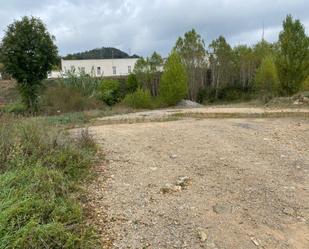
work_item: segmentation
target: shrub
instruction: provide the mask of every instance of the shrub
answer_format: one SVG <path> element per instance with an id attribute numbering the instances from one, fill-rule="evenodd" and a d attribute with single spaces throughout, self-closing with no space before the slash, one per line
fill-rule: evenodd
<path id="1" fill-rule="evenodd" d="M 57 84 L 52 86 L 48 86 L 44 92 L 41 98 L 41 102 L 42 110 L 43 111 L 48 114 L 64 113 L 69 112 L 74 112 L 100 108 L 103 106 L 101 102 L 93 97 L 89 97 L 84 95 L 75 88 L 69 87 L 63 84 Z"/>
<path id="2" fill-rule="evenodd" d="M 214 88 L 209 88 L 201 89 L 198 94 L 198 103 L 202 103 L 206 102 L 211 103 L 219 101 L 223 102 L 226 101 L 243 101 L 250 100 L 251 98 L 251 89 L 243 89 L 242 87 L 236 86 L 227 86 L 217 90 L 217 95 L 216 93 L 216 89 Z"/>
<path id="3" fill-rule="evenodd" d="M 41 120 L 35 119 L 31 121 L 21 121 L 17 122 L 13 120 L 0 124 L 0 234 L 0 248 L 73 248 L 100 248 L 91 229 L 84 224 L 84 216 L 81 206 L 75 197 L 76 183 L 86 176 L 95 152 L 95 146 L 86 130 L 81 137 L 76 134 L 76 140 L 66 136 L 63 131 L 53 128 Z"/>
<path id="4" fill-rule="evenodd" d="M 309 75 L 304 82 L 303 81 L 302 88 L 301 89 L 305 91 L 309 91 Z"/>
<path id="5" fill-rule="evenodd" d="M 26 106 L 23 103 L 19 102 L 14 102 L 16 103 L 11 103 L 6 105 L 0 109 L 0 111 L 7 113 L 18 114 L 22 114 L 26 112 L 27 110 Z"/>
<path id="6" fill-rule="evenodd" d="M 130 107 L 135 108 L 143 108 L 147 109 L 148 108 L 152 108 L 152 98 L 151 94 L 149 90 L 145 90 L 141 88 L 138 88 L 134 93 L 130 93 L 126 95 L 123 101 L 124 104 Z"/>
<path id="7" fill-rule="evenodd" d="M 182 64 L 179 55 L 174 52 L 172 52 L 169 57 L 164 67 L 164 71 L 161 80 L 159 88 L 159 95 L 160 99 L 168 105 L 174 105 L 178 103 L 182 99 L 186 97 L 187 93 L 187 76 L 185 68 Z"/>
<path id="8" fill-rule="evenodd" d="M 263 60 L 260 67 L 258 69 L 255 76 L 255 87 L 258 91 L 258 92 L 264 96 L 268 96 L 272 97 L 276 95 L 277 95 L 279 88 L 279 80 L 277 71 L 276 66 L 272 57 L 267 57 L 263 59 Z"/>
<path id="9" fill-rule="evenodd" d="M 103 80 L 100 87 L 101 98 L 107 105 L 111 106 L 117 103 L 121 100 L 121 89 L 119 81 L 110 79 L 106 79 L 108 80 Z"/>
<path id="10" fill-rule="evenodd" d="M 132 93 L 136 91 L 138 89 L 139 85 L 137 78 L 135 74 L 131 74 L 128 76 L 127 83 L 127 92 Z"/>
<path id="11" fill-rule="evenodd" d="M 77 76 L 77 75 L 70 73 L 69 73 L 67 78 L 61 79 L 61 83 L 66 86 L 74 89 L 82 95 L 84 96 L 91 97 L 99 97 L 99 91 L 101 83 L 102 80 L 100 78 L 90 77 L 89 75 L 83 74 L 83 73 Z"/>
<path id="12" fill-rule="evenodd" d="M 247 91 L 237 86 L 230 86 L 222 88 L 221 88 L 218 93 L 218 99 L 224 101 L 233 101 L 248 100 L 250 99 L 250 95 L 249 91 Z"/>

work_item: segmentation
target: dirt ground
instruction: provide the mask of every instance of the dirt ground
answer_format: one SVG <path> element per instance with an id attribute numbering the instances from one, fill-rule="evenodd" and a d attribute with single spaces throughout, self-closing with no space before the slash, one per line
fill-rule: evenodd
<path id="1" fill-rule="evenodd" d="M 102 236 L 107 248 L 194 248 L 231 249 L 278 248 L 309 249 L 309 118 L 295 118 L 244 119 L 202 119 L 186 118 L 181 120 L 165 122 L 150 122 L 127 124 L 114 124 L 89 127 L 91 132 L 100 144 L 106 156 L 106 162 L 100 166 L 98 179 L 91 185 L 89 191 L 95 207 L 97 224 L 104 230 Z"/>

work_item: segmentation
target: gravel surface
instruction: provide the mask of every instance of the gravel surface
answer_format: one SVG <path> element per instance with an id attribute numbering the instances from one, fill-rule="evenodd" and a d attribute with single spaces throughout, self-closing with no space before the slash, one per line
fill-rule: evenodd
<path id="1" fill-rule="evenodd" d="M 188 119 L 176 121 L 127 124 L 118 124 L 90 127 L 91 132 L 100 144 L 106 156 L 106 162 L 100 166 L 98 179 L 89 187 L 90 194 L 95 201 L 95 208 L 98 216 L 96 222 L 104 230 L 102 237 L 106 244 L 105 248 L 210 248 L 227 249 L 282 248 L 309 249 L 309 120 L 304 118 L 250 119 Z"/>
<path id="2" fill-rule="evenodd" d="M 162 119 L 170 117 L 189 116 L 200 116 L 206 118 L 222 118 L 229 117 L 227 118 L 238 117 L 263 117 L 263 115 L 270 117 L 300 116 L 304 116 L 309 117 L 309 108 L 287 108 L 283 109 L 273 108 L 247 108 L 241 107 L 237 108 L 233 107 L 201 107 L 199 108 L 185 108 L 163 109 L 131 113 L 111 116 L 104 117 L 96 119 L 95 123 L 100 124 L 118 123 L 123 121 L 128 122 L 146 121 L 150 121 Z"/>

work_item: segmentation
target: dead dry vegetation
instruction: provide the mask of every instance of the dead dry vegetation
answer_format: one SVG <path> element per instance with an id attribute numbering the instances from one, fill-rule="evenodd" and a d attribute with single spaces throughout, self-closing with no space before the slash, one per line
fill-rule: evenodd
<path id="1" fill-rule="evenodd" d="M 253 249 L 257 248 L 304 249 L 309 248 L 309 154 L 309 122 L 307 117 L 205 119 L 201 118 L 183 117 L 176 121 L 160 122 L 145 120 L 139 124 L 132 121 L 123 124 L 119 116 L 112 123 L 90 127 L 90 131 L 106 153 L 106 161 L 97 167 L 98 177 L 89 187 L 90 205 L 94 208 L 93 219 L 102 232 L 102 241 L 106 248 L 214 248 L 223 249 L 240 248 Z"/>

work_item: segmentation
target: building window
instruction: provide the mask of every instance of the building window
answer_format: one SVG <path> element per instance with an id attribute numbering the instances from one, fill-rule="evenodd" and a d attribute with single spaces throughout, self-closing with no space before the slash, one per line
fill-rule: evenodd
<path id="1" fill-rule="evenodd" d="M 130 74 L 132 71 L 131 66 L 128 66 L 128 73 Z"/>
<path id="2" fill-rule="evenodd" d="M 101 67 L 97 67 L 97 75 L 100 76 L 101 76 Z"/>
<path id="3" fill-rule="evenodd" d="M 117 74 L 116 67 L 117 66 L 113 66 L 113 75 L 116 75 Z"/>

